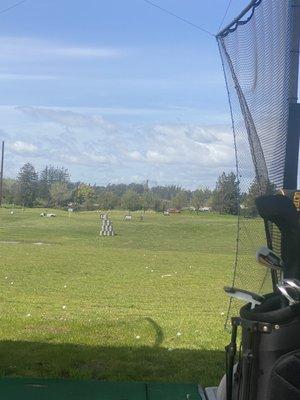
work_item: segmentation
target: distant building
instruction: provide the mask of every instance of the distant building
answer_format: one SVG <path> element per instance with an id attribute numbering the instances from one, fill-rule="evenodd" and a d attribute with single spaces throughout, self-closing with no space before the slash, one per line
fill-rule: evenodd
<path id="1" fill-rule="evenodd" d="M 192 206 L 187 206 L 189 207 L 183 207 L 182 210 L 195 211 L 196 211 L 196 208 Z"/>
<path id="2" fill-rule="evenodd" d="M 198 211 L 205 212 L 210 212 L 211 211 L 211 207 L 202 207 L 198 209 L 200 210 Z"/>
<path id="3" fill-rule="evenodd" d="M 172 212 L 173 214 L 175 213 L 179 213 L 182 211 L 176 208 L 167 208 L 169 209 L 165 210 L 171 214 Z"/>

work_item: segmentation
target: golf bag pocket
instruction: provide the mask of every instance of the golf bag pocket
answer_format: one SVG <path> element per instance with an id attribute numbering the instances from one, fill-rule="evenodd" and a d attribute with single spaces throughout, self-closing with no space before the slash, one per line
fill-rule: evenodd
<path id="1" fill-rule="evenodd" d="M 300 348 L 283 356 L 276 362 L 272 370 L 271 375 L 268 391 L 268 395 L 267 400 L 300 400 Z"/>
<path id="2" fill-rule="evenodd" d="M 242 307 L 240 312 L 242 332 L 242 351 L 240 357 L 240 363 L 239 396 L 236 397 L 240 400 L 264 400 L 268 399 L 268 390 L 270 386 L 271 377 L 271 373 L 278 360 L 294 351 L 299 351 L 299 357 L 294 362 L 295 366 L 294 369 L 298 368 L 294 375 L 298 378 L 298 384 L 296 384 L 297 379 L 290 379 L 286 381 L 286 385 L 294 385 L 294 392 L 299 391 L 299 397 L 287 397 L 289 396 L 270 397 L 269 400 L 285 400 L 300 399 L 300 322 L 298 305 L 280 308 L 280 296 L 274 295 L 267 297 L 266 302 L 252 311 L 249 305 Z M 281 369 L 281 375 L 276 375 L 277 380 L 283 380 L 290 375 L 285 375 Z M 274 395 L 278 396 L 278 392 L 274 388 Z"/>

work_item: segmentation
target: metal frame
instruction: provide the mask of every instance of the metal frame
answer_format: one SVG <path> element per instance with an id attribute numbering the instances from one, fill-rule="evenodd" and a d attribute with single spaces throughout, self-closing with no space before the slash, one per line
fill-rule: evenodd
<path id="1" fill-rule="evenodd" d="M 233 27 L 238 26 L 241 22 L 242 24 L 248 22 L 249 19 L 246 20 L 248 21 L 241 21 L 244 16 L 253 8 L 257 7 L 261 2 L 263 0 L 252 0 L 246 8 L 229 24 L 219 32 L 216 36 L 218 37 L 222 37 L 226 36 Z M 252 14 L 250 17 L 251 18 Z"/>
<path id="2" fill-rule="evenodd" d="M 290 84 L 289 89 L 289 109 L 288 130 L 286 150 L 286 158 L 284 176 L 284 189 L 297 190 L 298 171 L 299 151 L 300 127 L 300 105 L 298 101 L 299 64 L 300 29 L 300 0 L 292 0 L 291 5 L 292 40 L 291 47 L 289 79 Z"/>

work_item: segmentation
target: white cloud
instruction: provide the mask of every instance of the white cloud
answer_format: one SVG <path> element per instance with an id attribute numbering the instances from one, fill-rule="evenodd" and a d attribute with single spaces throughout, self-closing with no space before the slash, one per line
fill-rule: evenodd
<path id="1" fill-rule="evenodd" d="M 75 112 L 67 110 L 33 107 L 15 107 L 15 111 L 24 116 L 26 122 L 22 129 L 22 136 L 30 136 L 34 144 L 38 145 L 39 151 L 35 155 L 36 158 L 47 160 L 47 163 L 55 163 L 78 166 L 91 167 L 99 167 L 118 164 L 118 144 L 119 132 L 116 125 L 111 123 L 99 115 L 92 115 Z M 31 121 L 28 126 L 28 120 Z"/>
<path id="2" fill-rule="evenodd" d="M 1 59 L 6 61 L 11 60 L 22 59 L 22 61 L 35 59 L 36 60 L 42 60 L 54 58 L 89 59 L 111 59 L 123 57 L 125 53 L 125 51 L 121 49 L 112 47 L 99 47 L 81 46 L 67 45 L 63 43 L 52 42 L 48 40 L 20 37 L 2 37 L 0 39 L 0 47 Z"/>
<path id="3" fill-rule="evenodd" d="M 180 165 L 189 164 L 198 165 L 204 167 L 214 168 L 219 167 L 227 167 L 234 164 L 234 156 L 232 136 L 229 130 L 222 127 L 190 125 L 179 124 L 177 125 L 159 125 L 152 127 L 148 133 L 148 149 L 146 155 L 147 161 L 151 163 L 162 164 L 173 164 Z"/>
<path id="4" fill-rule="evenodd" d="M 131 151 L 127 152 L 127 154 L 128 158 L 134 161 L 143 161 L 144 159 L 144 158 L 140 152 L 135 150 L 133 151 Z"/>
<path id="5" fill-rule="evenodd" d="M 221 172 L 235 169 L 233 142 L 230 128 L 221 125 L 175 124 L 118 125 L 108 120 L 101 115 L 60 109 L 32 107 L 17 107 L 9 117 L 14 121 L 14 125 L 2 126 L 8 134 L 10 145 L 8 149 L 12 155 L 18 155 L 18 164 L 30 160 L 39 169 L 47 164 L 63 165 L 70 169 L 73 180 L 80 180 L 84 179 L 102 184 L 110 182 L 129 181 L 136 176 L 163 184 L 171 183 L 184 185 L 188 187 L 201 185 L 213 185 L 217 177 Z M 6 108 L 3 113 L 7 114 Z"/>
<path id="6" fill-rule="evenodd" d="M 158 152 L 158 151 L 149 150 L 146 155 L 147 157 L 148 162 L 152 163 L 167 163 L 171 162 L 171 158 L 170 158 L 163 154 Z"/>
<path id="7" fill-rule="evenodd" d="M 105 59 L 118 58 L 122 56 L 123 52 L 118 49 L 110 48 L 102 47 L 104 48 L 96 47 L 74 47 L 56 47 L 50 48 L 50 52 L 54 55 L 63 57 L 80 58 L 100 58 Z"/>
<path id="8" fill-rule="evenodd" d="M 36 153 L 38 149 L 38 147 L 31 143 L 27 143 L 22 141 L 16 141 L 10 144 L 9 145 L 9 149 L 14 152 L 17 153 L 23 154 L 30 153 Z"/>
<path id="9" fill-rule="evenodd" d="M 92 115 L 75 112 L 67 110 L 62 110 L 50 108 L 36 107 L 16 107 L 16 109 L 37 119 L 41 121 L 50 121 L 66 127 L 73 128 L 102 128 L 106 130 L 115 130 L 115 125 L 105 120 L 102 116 L 96 115 Z"/>

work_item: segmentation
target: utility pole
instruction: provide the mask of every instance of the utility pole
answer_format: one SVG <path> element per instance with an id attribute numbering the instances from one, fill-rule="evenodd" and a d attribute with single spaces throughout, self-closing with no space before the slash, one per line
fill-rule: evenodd
<path id="1" fill-rule="evenodd" d="M 300 103 L 298 103 L 299 66 L 300 34 L 300 0 L 293 0 L 291 5 L 292 9 L 292 41 L 290 70 L 289 75 L 290 82 L 289 93 L 289 109 L 288 130 L 286 151 L 286 155 L 284 179 L 284 189 L 295 190 L 297 189 L 298 168 L 299 154 L 300 124 Z"/>
<path id="2" fill-rule="evenodd" d="M 2 141 L 2 147 L 1 164 L 0 181 L 0 206 L 2 205 L 3 189 L 3 180 L 4 164 L 4 141 Z"/>

